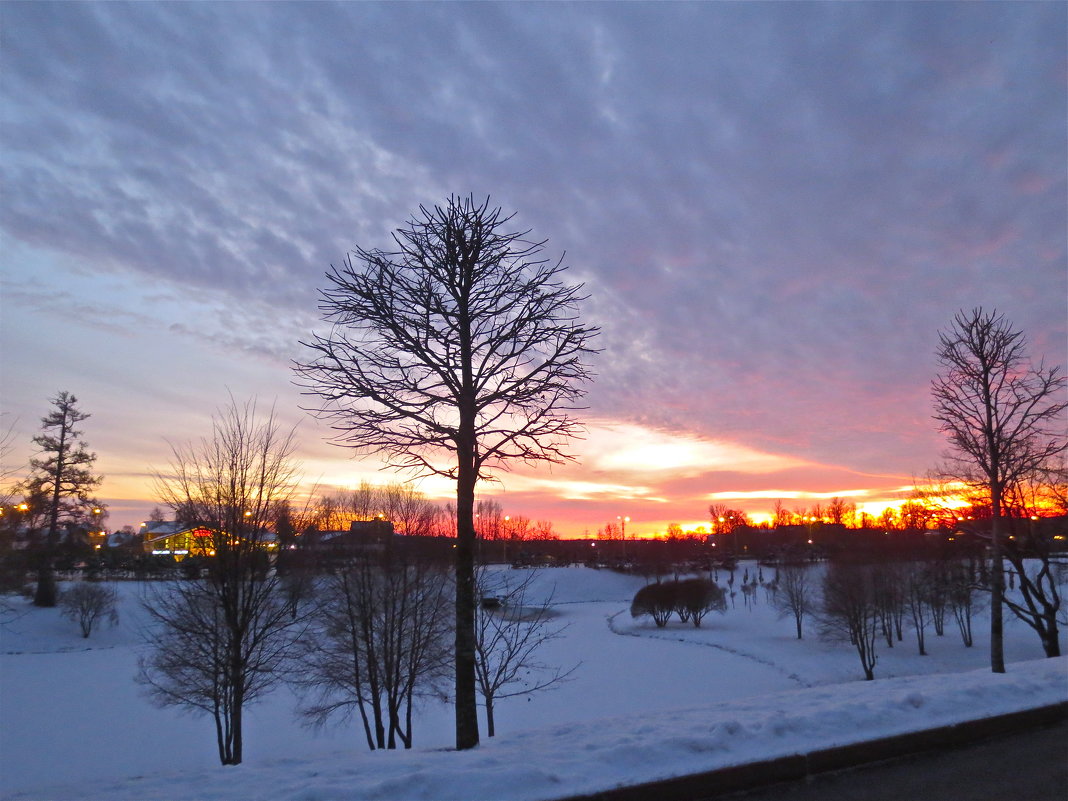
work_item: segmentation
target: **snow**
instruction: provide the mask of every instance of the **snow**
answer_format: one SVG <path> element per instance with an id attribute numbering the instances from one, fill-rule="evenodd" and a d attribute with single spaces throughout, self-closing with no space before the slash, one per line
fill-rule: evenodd
<path id="1" fill-rule="evenodd" d="M 245 764 L 224 768 L 217 764 L 211 721 L 153 707 L 134 682 L 143 616 L 137 583 L 116 585 L 124 598 L 120 626 L 94 632 L 88 640 L 55 610 L 39 610 L 20 603 L 0 630 L 0 795 L 5 799 L 72 799 L 130 801 L 154 799 L 331 801 L 335 799 L 551 799 L 939 726 L 1068 700 L 1068 658 L 1043 659 L 1037 636 L 1023 624 L 1006 621 L 1007 674 L 990 674 L 985 619 L 976 621 L 976 646 L 965 649 L 950 619 L 943 638 L 928 632 L 928 656 L 920 657 L 909 633 L 890 650 L 881 642 L 875 682 L 862 682 L 859 661 L 849 646 L 819 641 L 812 626 L 798 642 L 791 620 L 779 620 L 761 591 L 751 611 L 740 601 L 724 615 L 710 615 L 700 630 L 674 622 L 665 629 L 629 617 L 629 602 L 642 579 L 583 567 L 539 571 L 531 594 L 552 595 L 556 621 L 568 624 L 564 636 L 547 644 L 543 661 L 579 666 L 573 679 L 550 693 L 501 701 L 497 715 L 498 736 L 465 753 L 451 751 L 451 708 L 433 703 L 421 708 L 412 752 L 368 752 L 358 731 L 352 726 L 317 732 L 303 728 L 293 712 L 297 700 L 284 688 L 247 711 Z"/>

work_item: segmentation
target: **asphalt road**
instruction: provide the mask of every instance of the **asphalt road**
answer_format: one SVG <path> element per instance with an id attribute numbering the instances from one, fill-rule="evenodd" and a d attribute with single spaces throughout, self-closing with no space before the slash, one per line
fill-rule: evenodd
<path id="1" fill-rule="evenodd" d="M 1068 725 L 1067 721 L 944 751 L 922 754 L 832 774 L 816 776 L 807 781 L 784 784 L 756 791 L 713 797 L 735 801 L 1066 801 L 1068 797 Z"/>

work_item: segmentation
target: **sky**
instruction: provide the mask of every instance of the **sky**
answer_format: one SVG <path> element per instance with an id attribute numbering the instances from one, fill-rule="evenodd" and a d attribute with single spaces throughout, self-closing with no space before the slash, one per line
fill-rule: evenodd
<path id="1" fill-rule="evenodd" d="M 945 446 L 930 415 L 937 338 L 959 309 L 996 308 L 1027 335 L 1031 354 L 1048 365 L 1068 362 L 1068 6 L 1062 3 L 432 3 L 0 4 L 0 413 L 16 439 L 7 466 L 23 464 L 50 398 L 63 389 L 78 396 L 113 527 L 142 521 L 154 504 L 150 475 L 167 467 L 171 445 L 198 439 L 227 398 L 255 399 L 297 430 L 305 477 L 324 488 L 401 480 L 372 457 L 332 446 L 293 382 L 292 362 L 308 356 L 300 341 L 322 327 L 317 304 L 326 271 L 354 247 L 377 248 L 422 205 L 442 204 L 452 194 L 490 198 L 546 244 L 590 294 L 582 319 L 602 328 L 584 417 L 589 429 L 570 466 L 514 469 L 479 489 L 511 513 L 552 520 L 565 535 L 579 535 L 626 516 L 630 536 L 706 522 L 710 502 L 766 514 L 779 499 L 793 509 L 838 495 L 874 512 L 938 463 Z M 429 480 L 420 486 L 433 498 L 447 498 L 449 486 Z"/>

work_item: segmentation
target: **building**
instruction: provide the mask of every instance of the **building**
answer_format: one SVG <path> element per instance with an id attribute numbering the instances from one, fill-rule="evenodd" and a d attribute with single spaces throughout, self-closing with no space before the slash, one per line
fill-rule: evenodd
<path id="1" fill-rule="evenodd" d="M 143 540 L 143 549 L 146 554 L 157 555 L 168 555 L 180 560 L 188 556 L 215 556 L 216 531 L 201 524 L 187 524 L 176 521 L 154 521 L 142 524 Z M 278 545 L 277 537 L 273 532 L 261 531 L 256 538 L 256 543 L 269 550 L 277 549 Z"/>

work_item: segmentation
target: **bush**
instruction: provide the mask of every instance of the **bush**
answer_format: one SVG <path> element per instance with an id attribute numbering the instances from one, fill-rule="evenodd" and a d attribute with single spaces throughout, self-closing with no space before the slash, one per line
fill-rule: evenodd
<path id="1" fill-rule="evenodd" d="M 631 615 L 636 618 L 645 615 L 651 615 L 658 627 L 665 627 L 673 612 L 677 614 L 682 622 L 692 622 L 695 627 L 700 627 L 702 619 L 711 611 L 725 612 L 726 608 L 725 593 L 718 585 L 705 579 L 695 578 L 685 580 L 653 583 L 641 588 L 636 594 L 632 602 Z"/>
<path id="2" fill-rule="evenodd" d="M 102 619 L 108 621 L 111 626 L 117 625 L 119 618 L 117 608 L 117 593 L 112 587 L 95 583 L 77 583 L 61 594 L 59 601 L 59 606 L 64 617 L 79 623 L 83 638 L 88 638 L 96 622 Z"/>
<path id="3" fill-rule="evenodd" d="M 724 614 L 726 610 L 726 594 L 716 583 L 698 577 L 677 582 L 675 590 L 676 595 L 675 610 L 683 622 L 692 622 L 695 627 L 700 627 L 702 620 L 706 614 L 714 610 Z"/>
<path id="4" fill-rule="evenodd" d="M 675 610 L 677 597 L 677 582 L 666 582 L 647 585 L 638 590 L 632 602 L 631 615 L 635 618 L 645 615 L 652 616 L 657 627 L 664 627 Z"/>

